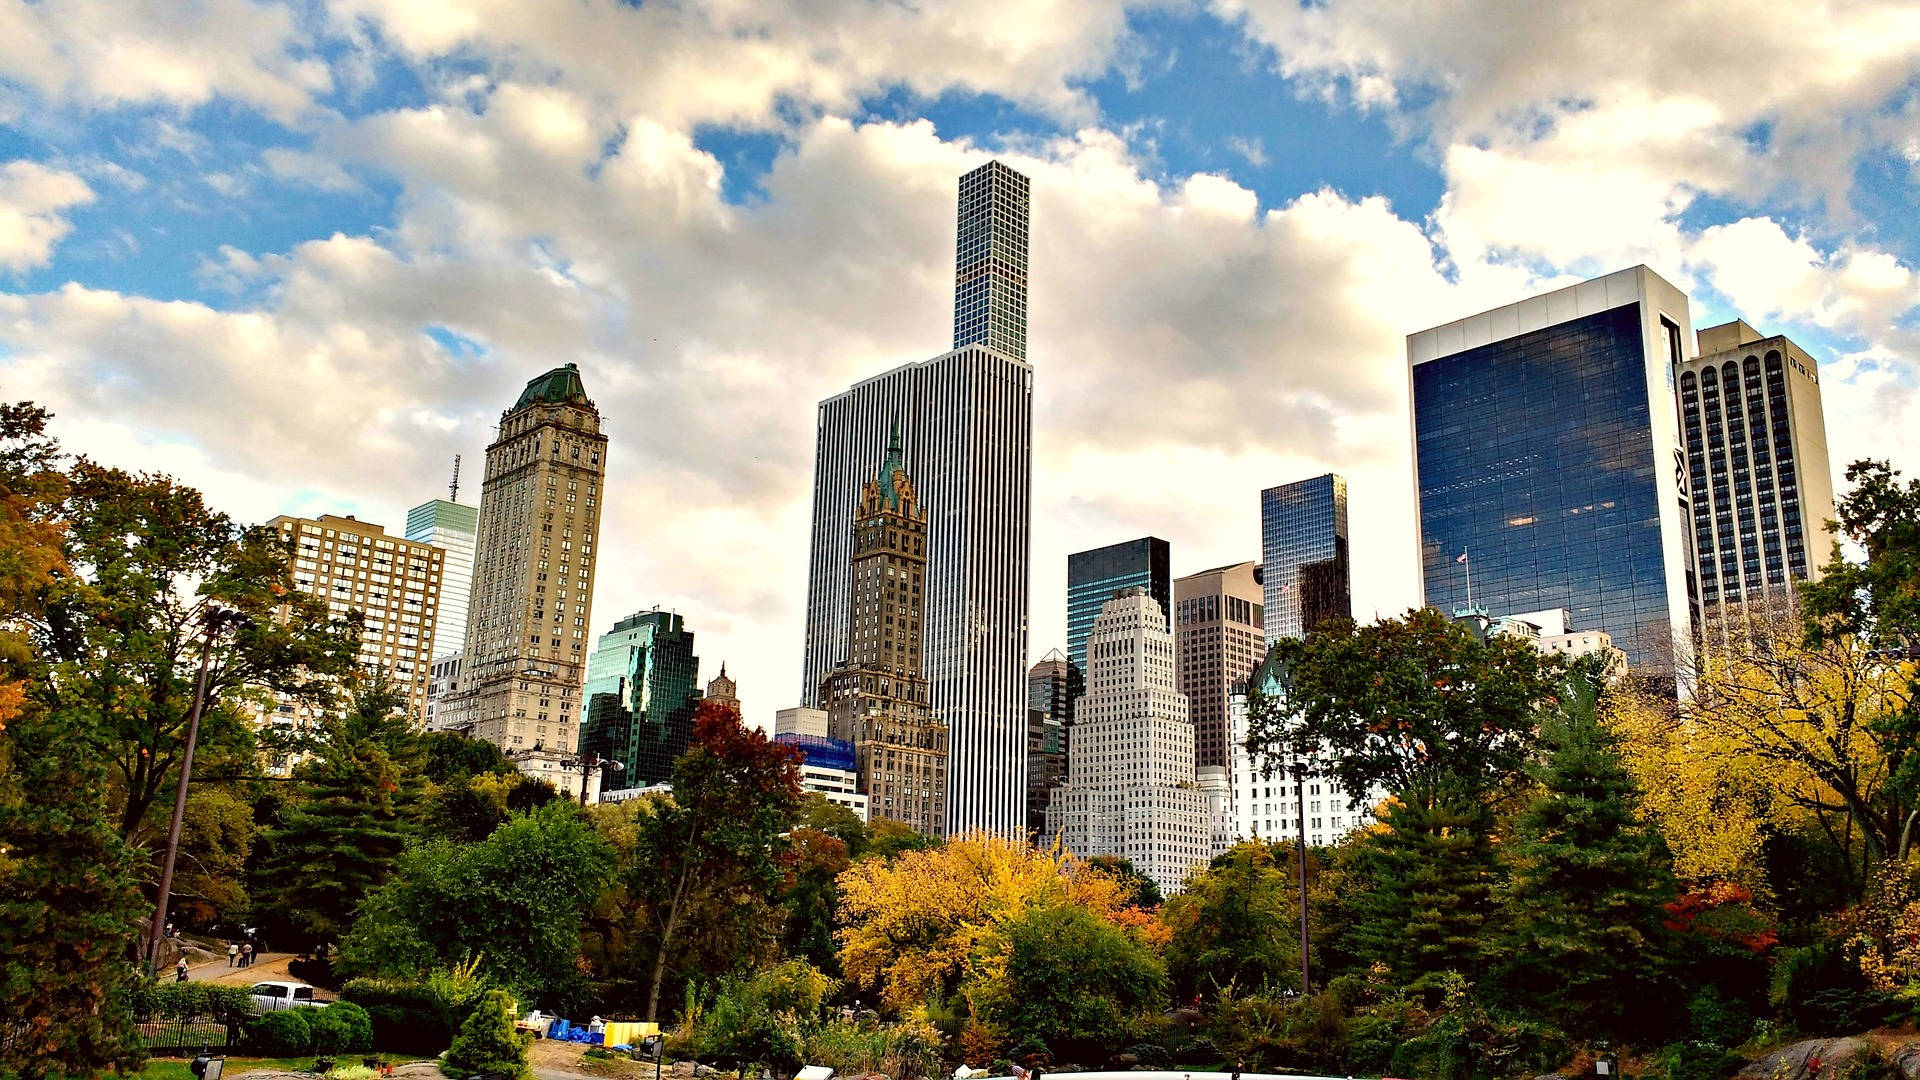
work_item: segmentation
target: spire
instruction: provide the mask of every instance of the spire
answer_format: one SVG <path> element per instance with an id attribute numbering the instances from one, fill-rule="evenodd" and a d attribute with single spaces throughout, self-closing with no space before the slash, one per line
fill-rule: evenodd
<path id="1" fill-rule="evenodd" d="M 897 481 L 904 476 L 903 451 L 898 419 L 896 416 L 892 423 L 889 445 L 883 464 L 877 477 L 885 504 L 890 509 L 898 509 L 902 500 L 902 494 Z"/>

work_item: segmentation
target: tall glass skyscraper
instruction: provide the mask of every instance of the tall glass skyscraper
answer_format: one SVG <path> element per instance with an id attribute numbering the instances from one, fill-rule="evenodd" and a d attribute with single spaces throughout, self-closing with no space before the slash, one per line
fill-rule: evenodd
<path id="1" fill-rule="evenodd" d="M 1574 628 L 1607 631 L 1637 669 L 1672 670 L 1673 647 L 1687 641 L 1697 615 L 1686 464 L 1679 442 L 1674 397 L 1675 366 L 1692 353 L 1688 297 L 1642 265 L 1412 335 L 1408 337 L 1424 601 L 1445 611 L 1473 607 L 1500 614 L 1562 608 L 1570 611 Z"/>
<path id="2" fill-rule="evenodd" d="M 1025 361 L 1026 179 L 995 162 L 962 177 L 961 242 L 956 267 L 956 349 L 931 359 L 894 368 L 819 403 L 802 702 L 814 702 L 827 675 L 847 657 L 853 526 L 862 486 L 871 477 L 875 433 L 897 425 L 905 448 L 903 464 L 928 512 L 924 666 L 933 714 L 949 726 L 946 812 L 949 834 L 975 827 L 1013 837 L 1024 830 L 1026 791 L 1026 684 L 1032 452 L 1032 370 Z M 988 298 L 981 310 L 973 298 L 982 280 Z"/>
<path id="3" fill-rule="evenodd" d="M 1282 637 L 1300 637 L 1331 618 L 1351 618 L 1351 584 L 1346 479 L 1332 473 L 1266 489 L 1261 494 L 1264 619 L 1265 641 L 1270 644 Z"/>
<path id="4" fill-rule="evenodd" d="M 435 659 L 442 655 L 460 653 L 464 647 L 478 515 L 478 507 L 437 499 L 412 507 L 406 516 L 405 539 L 440 547 L 445 552 L 439 608 L 434 629 Z"/>
<path id="5" fill-rule="evenodd" d="M 681 615 L 656 610 L 627 616 L 601 637 L 588 663 L 580 728 L 579 752 L 621 762 L 624 770 L 606 773 L 606 788 L 641 787 L 671 779 L 673 762 L 688 750 L 698 700 L 698 659 L 694 652 L 694 635 L 686 629 Z"/>
<path id="6" fill-rule="evenodd" d="M 1070 695 L 1075 696 L 1084 691 L 1087 638 L 1104 605 L 1123 589 L 1144 588 L 1165 616 L 1173 612 L 1169 546 L 1166 540 L 1150 536 L 1068 555 L 1067 614 L 1068 659 L 1072 669 Z M 1066 721 L 1072 722 L 1072 704 L 1070 699 Z"/>

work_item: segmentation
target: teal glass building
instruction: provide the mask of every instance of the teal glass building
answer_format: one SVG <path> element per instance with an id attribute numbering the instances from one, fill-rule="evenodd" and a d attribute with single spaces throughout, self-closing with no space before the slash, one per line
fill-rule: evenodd
<path id="1" fill-rule="evenodd" d="M 1172 613 L 1170 547 L 1166 540 L 1149 536 L 1097 549 L 1073 553 L 1068 556 L 1067 623 L 1069 678 L 1067 722 L 1072 718 L 1072 700 L 1083 692 L 1086 669 L 1086 641 L 1104 604 L 1125 588 L 1142 588 L 1161 606 L 1162 613 Z"/>
<path id="2" fill-rule="evenodd" d="M 674 761 L 687 751 L 700 694 L 698 687 L 698 659 L 694 652 L 694 637 L 678 614 L 654 610 L 625 617 L 600 638 L 588 664 L 580 729 L 579 752 L 621 762 L 624 770 L 606 773 L 604 787 L 610 789 L 645 786 L 670 780 Z"/>

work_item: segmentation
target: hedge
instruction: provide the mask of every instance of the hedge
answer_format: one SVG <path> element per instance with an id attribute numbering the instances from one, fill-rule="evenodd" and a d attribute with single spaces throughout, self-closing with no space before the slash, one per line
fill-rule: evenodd
<path id="1" fill-rule="evenodd" d="M 434 1057 L 448 1048 L 459 1027 L 459 1021 L 453 1009 L 428 986 L 403 980 L 378 978 L 357 978 L 346 982 L 340 998 L 364 1008 L 371 1020 L 373 1045 L 380 1050 Z"/>

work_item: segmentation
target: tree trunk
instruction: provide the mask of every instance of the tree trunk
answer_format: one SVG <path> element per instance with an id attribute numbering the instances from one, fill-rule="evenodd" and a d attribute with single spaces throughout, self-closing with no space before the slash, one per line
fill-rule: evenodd
<path id="1" fill-rule="evenodd" d="M 679 912 L 686 890 L 691 867 L 689 863 L 682 866 L 681 874 L 668 908 L 667 917 L 657 952 L 651 982 L 647 1012 L 647 1022 L 658 1023 L 658 1007 L 668 952 L 676 930 Z"/>

